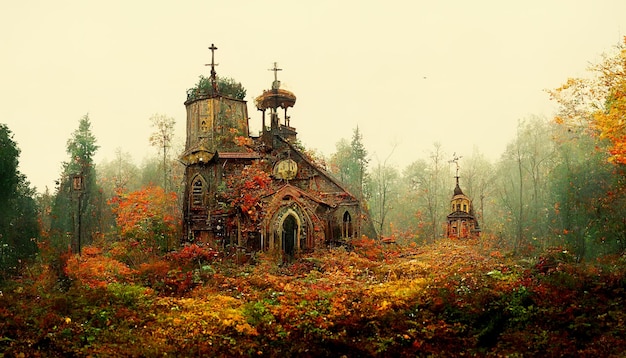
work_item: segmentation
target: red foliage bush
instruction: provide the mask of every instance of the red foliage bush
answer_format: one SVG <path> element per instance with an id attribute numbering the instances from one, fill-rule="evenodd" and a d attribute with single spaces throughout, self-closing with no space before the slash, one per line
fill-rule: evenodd
<path id="1" fill-rule="evenodd" d="M 192 244 L 188 245 L 185 245 L 182 249 L 168 254 L 167 257 L 172 261 L 176 263 L 184 266 L 190 263 L 205 263 L 214 261 L 219 255 L 218 251 L 208 247 L 202 247 L 196 244 Z"/>
<path id="2" fill-rule="evenodd" d="M 168 272 L 171 270 L 171 266 L 170 262 L 163 260 L 156 260 L 149 262 L 140 264 L 140 265 L 137 271 L 138 276 L 142 283 L 147 286 L 153 288 L 158 288 L 164 283 L 168 276 Z"/>

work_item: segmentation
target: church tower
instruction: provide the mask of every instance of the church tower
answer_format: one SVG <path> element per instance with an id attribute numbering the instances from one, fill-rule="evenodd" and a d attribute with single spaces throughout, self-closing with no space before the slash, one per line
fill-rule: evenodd
<path id="1" fill-rule="evenodd" d="M 478 221 L 475 217 L 472 202 L 469 197 L 464 194 L 459 185 L 459 168 L 458 161 L 460 157 L 455 156 L 453 160 L 450 161 L 456 163 L 456 183 L 450 205 L 451 205 L 451 211 L 447 218 L 446 236 L 452 238 L 463 238 L 476 237 L 480 235 L 480 229 Z"/>
<path id="2" fill-rule="evenodd" d="M 207 65 L 211 67 L 210 88 L 195 88 L 189 91 L 185 103 L 187 115 L 186 126 L 186 139 L 185 150 L 180 157 L 180 161 L 185 165 L 185 186 L 183 216 L 183 228 L 185 238 L 194 237 L 204 238 L 212 230 L 211 226 L 209 207 L 214 196 L 208 194 L 216 191 L 215 185 L 219 182 L 218 173 L 215 169 L 216 160 L 219 155 L 226 156 L 230 153 L 236 153 L 245 151 L 244 147 L 236 144 L 238 138 L 249 139 L 249 127 L 246 101 L 226 96 L 219 91 L 215 67 L 214 55 L 217 48 L 212 44 L 209 48 L 211 52 L 211 63 Z"/>

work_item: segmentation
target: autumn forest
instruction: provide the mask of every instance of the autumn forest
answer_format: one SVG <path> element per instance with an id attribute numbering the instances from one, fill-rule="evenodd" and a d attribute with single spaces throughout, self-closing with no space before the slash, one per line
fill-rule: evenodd
<path id="1" fill-rule="evenodd" d="M 370 214 L 378 237 L 356 237 L 342 245 L 329 245 L 302 252 L 287 260 L 275 251 L 246 252 L 239 247 L 214 248 L 209 245 L 181 242 L 184 167 L 178 159 L 182 149 L 175 142 L 174 118 L 158 113 L 145 121 L 153 133 L 146 141 L 156 154 L 138 165 L 132 155 L 118 148 L 114 158 L 95 164 L 94 155 L 100 149 L 88 115 L 83 116 L 67 141 L 67 160 L 62 164 L 55 188 L 37 192 L 19 170 L 19 148 L 9 127 L 0 123 L 0 357 L 33 357 L 280 356 L 329 357 L 504 356 L 623 356 L 626 346 L 626 39 L 609 50 L 598 63 L 591 64 L 586 77 L 565 79 L 563 85 L 545 92 L 559 107 L 553 118 L 533 115 L 518 119 L 516 135 L 495 163 L 481 153 L 450 153 L 436 141 L 428 153 L 401 170 L 392 164 L 393 148 L 387 158 L 372 160 L 358 126 L 336 144 L 336 151 L 327 157 L 299 142 L 293 143 L 357 197 Z M 464 239 L 446 237 L 446 217 L 455 184 L 457 166 L 463 192 L 473 200 L 474 213 L 481 226 L 480 236 Z M 227 180 L 222 189 L 230 210 L 252 213 L 269 177 L 253 173 Z M 222 83 L 241 99 L 246 92 L 237 82 L 226 78 Z M 203 76 L 197 86 L 208 85 Z"/>

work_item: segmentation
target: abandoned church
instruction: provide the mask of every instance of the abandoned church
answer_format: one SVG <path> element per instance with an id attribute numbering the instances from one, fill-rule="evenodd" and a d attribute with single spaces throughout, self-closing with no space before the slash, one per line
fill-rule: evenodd
<path id="1" fill-rule="evenodd" d="M 459 172 L 458 157 L 456 157 L 451 162 L 456 163 L 456 184 L 450 204 L 451 204 L 451 212 L 447 216 L 446 237 L 463 239 L 473 237 L 479 237 L 481 230 L 477 219 L 474 213 L 473 204 L 469 197 L 464 194 L 459 185 Z"/>
<path id="2" fill-rule="evenodd" d="M 320 165 L 306 155 L 297 142 L 297 133 L 287 112 L 297 102 L 294 93 L 281 88 L 277 76 L 278 68 L 274 65 L 274 80 L 270 88 L 256 98 L 255 105 L 263 128 L 257 137 L 250 135 L 247 102 L 220 92 L 213 59 L 216 47 L 212 45 L 211 77 L 208 91 L 197 88 L 187 93 L 186 108 L 186 145 L 179 159 L 185 166 L 185 189 L 183 203 L 183 239 L 187 242 L 201 242 L 220 250 L 237 248 L 251 252 L 272 249 L 285 255 L 292 255 L 326 245 L 336 245 L 362 235 L 374 238 L 376 233 L 367 213 L 358 199 Z"/>

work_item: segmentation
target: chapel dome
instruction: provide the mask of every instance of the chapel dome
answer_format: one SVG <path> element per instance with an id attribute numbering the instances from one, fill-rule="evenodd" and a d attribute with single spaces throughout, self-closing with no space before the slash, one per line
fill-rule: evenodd
<path id="1" fill-rule="evenodd" d="M 291 107 L 293 107 L 296 101 L 296 97 L 295 94 L 287 90 L 279 88 L 273 88 L 275 89 L 267 90 L 263 91 L 263 93 L 255 99 L 255 103 L 258 110 L 264 110 L 270 108 L 276 109 L 280 107 L 285 109 Z"/>

